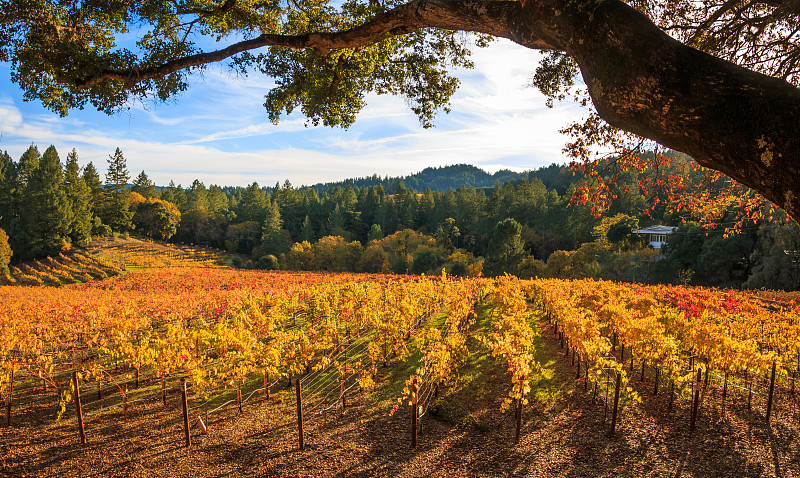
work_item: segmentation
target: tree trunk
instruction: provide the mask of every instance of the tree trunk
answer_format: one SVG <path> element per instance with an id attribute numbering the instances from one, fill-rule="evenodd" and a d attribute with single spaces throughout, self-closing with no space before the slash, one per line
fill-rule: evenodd
<path id="1" fill-rule="evenodd" d="M 523 7 L 536 35 L 548 43 L 567 52 L 576 59 L 597 111 L 610 124 L 690 155 L 701 165 L 717 170 L 760 192 L 796 220 L 800 219 L 800 90 L 786 81 L 757 73 L 691 48 L 670 37 L 659 29 L 644 15 L 618 0 L 569 2 L 552 0 L 536 1 L 528 0 Z"/>

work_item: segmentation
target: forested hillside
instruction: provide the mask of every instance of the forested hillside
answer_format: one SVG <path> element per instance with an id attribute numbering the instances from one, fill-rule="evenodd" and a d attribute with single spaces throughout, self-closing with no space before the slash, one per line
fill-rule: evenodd
<path id="1" fill-rule="evenodd" d="M 491 174 L 473 165 L 459 164 L 432 168 L 427 168 L 417 173 L 401 177 L 381 177 L 377 175 L 360 178 L 353 178 L 335 182 L 320 183 L 310 186 L 320 193 L 328 192 L 337 187 L 344 188 L 348 186 L 356 188 L 382 186 L 387 194 L 394 194 L 401 183 L 404 187 L 420 191 L 427 189 L 438 192 L 445 192 L 449 189 L 456 189 L 460 187 L 471 188 L 481 188 L 490 187 L 510 181 L 516 181 L 527 177 L 527 173 L 523 174 L 505 169 Z"/>
<path id="2" fill-rule="evenodd" d="M 5 273 L 10 258 L 17 262 L 58 254 L 66 248 L 87 245 L 93 237 L 134 234 L 149 238 L 210 246 L 244 255 L 241 265 L 252 268 L 436 274 L 443 269 L 454 275 L 500 275 L 506 272 L 524 277 L 601 278 L 647 282 L 667 282 L 792 289 L 800 285 L 800 229 L 777 210 L 771 220 L 743 222 L 738 235 L 729 235 L 726 230 L 742 216 L 734 203 L 719 211 L 714 227 L 700 225 L 704 212 L 687 207 L 664 186 L 661 176 L 608 168 L 616 183 L 606 209 L 598 212 L 594 204 L 574 199 L 583 190 L 592 190 L 592 179 L 558 164 L 523 173 L 503 171 L 491 175 L 470 165 L 431 168 L 403 178 L 370 177 L 297 188 L 288 180 L 269 188 L 254 182 L 246 187 L 206 186 L 199 178 L 187 187 L 180 185 L 156 186 L 143 170 L 133 179 L 121 150 L 109 156 L 104 182 L 93 163 L 80 169 L 74 149 L 63 163 L 52 145 L 42 155 L 33 144 L 17 161 L 4 152 L 0 164 L 0 227 L 8 236 L 0 235 L 0 266 Z M 726 177 L 710 183 L 693 167 L 689 157 L 673 153 L 674 160 L 658 175 L 681 178 L 682 186 L 710 198 L 725 191 Z M 658 223 L 677 227 L 664 251 L 654 251 L 632 230 Z"/>

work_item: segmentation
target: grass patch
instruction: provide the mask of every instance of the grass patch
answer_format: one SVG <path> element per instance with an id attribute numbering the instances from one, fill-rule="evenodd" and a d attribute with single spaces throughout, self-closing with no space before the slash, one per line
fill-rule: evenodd
<path id="1" fill-rule="evenodd" d="M 559 404 L 564 404 L 563 397 L 564 391 L 563 387 L 566 382 L 564 377 L 558 372 L 556 358 L 559 352 L 558 347 L 542 335 L 542 331 L 539 313 L 533 313 L 531 326 L 538 332 L 534 342 L 535 351 L 534 355 L 536 360 L 540 365 L 540 371 L 531 380 L 531 395 L 530 400 L 539 403 L 544 409 L 557 411 Z"/>

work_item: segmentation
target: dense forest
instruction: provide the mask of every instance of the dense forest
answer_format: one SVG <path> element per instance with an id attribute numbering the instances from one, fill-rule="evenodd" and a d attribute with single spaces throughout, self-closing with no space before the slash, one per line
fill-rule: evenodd
<path id="1" fill-rule="evenodd" d="M 659 181 L 642 181 L 638 172 L 615 171 L 615 194 L 603 214 L 594 215 L 591 205 L 573 201 L 574 189 L 589 179 L 559 164 L 523 173 L 501 171 L 492 175 L 467 164 L 430 169 L 402 178 L 369 177 L 296 188 L 288 181 L 267 188 L 255 182 L 246 187 L 207 186 L 197 179 L 187 187 L 180 185 L 156 186 L 143 170 L 133 179 L 120 149 L 109 157 L 104 180 L 91 162 L 81 169 L 75 149 L 68 153 L 64 164 L 52 145 L 42 155 L 34 144 L 16 161 L 6 152 L 0 154 L 0 273 L 7 272 L 8 263 L 52 255 L 72 246 L 86 246 L 94 236 L 134 234 L 148 238 L 206 245 L 238 253 L 237 265 L 254 268 L 437 274 L 444 270 L 453 275 L 497 275 L 509 273 L 525 277 L 541 276 L 565 278 L 593 277 L 627 281 L 689 283 L 736 287 L 794 289 L 800 284 L 800 228 L 779 212 L 771 220 L 746 224 L 737 235 L 726 235 L 724 214 L 714 228 L 702 227 L 692 212 L 676 213 L 665 190 L 641 188 Z M 657 174 L 678 175 L 710 196 L 726 185 L 725 179 L 711 184 L 685 167 L 692 159 L 674 152 L 669 168 Z M 652 250 L 633 230 L 655 224 L 678 226 L 663 251 Z"/>

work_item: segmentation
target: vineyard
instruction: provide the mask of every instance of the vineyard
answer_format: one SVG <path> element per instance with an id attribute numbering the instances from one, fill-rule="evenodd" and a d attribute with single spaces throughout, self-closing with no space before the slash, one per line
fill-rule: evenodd
<path id="1" fill-rule="evenodd" d="M 100 466 L 108 475 L 158 475 L 159 471 L 200 476 L 237 472 L 276 475 L 453 475 L 478 467 L 480 475 L 513 474 L 551 476 L 569 469 L 576 476 L 660 475 L 715 476 L 724 468 L 744 476 L 800 476 L 800 387 L 800 312 L 793 294 L 752 295 L 745 292 L 585 281 L 495 279 L 242 271 L 188 266 L 163 269 L 147 268 L 97 282 L 34 288 L 0 287 L 0 392 L 5 404 L 1 475 L 36 476 Z M 726 459 L 704 462 L 722 450 Z"/>
<path id="2" fill-rule="evenodd" d="M 103 279 L 119 274 L 122 269 L 118 265 L 102 260 L 90 253 L 83 251 L 70 251 L 72 252 L 61 253 L 57 256 L 34 260 L 30 263 L 25 263 L 11 267 L 9 276 L 0 276 L 0 284 L 7 285 L 40 286 L 44 285 L 51 286 L 57 286 Z"/>
<path id="3" fill-rule="evenodd" d="M 135 270 L 145 268 L 200 267 L 210 268 L 219 267 L 226 261 L 226 256 L 212 249 L 195 246 L 169 244 L 130 238 L 132 239 L 96 240 L 88 249 L 75 249 L 63 251 L 57 256 L 34 260 L 11 267 L 9 276 L 0 276 L 0 285 L 47 286 L 58 286 L 100 280 L 117 275 L 126 270 Z"/>
<path id="4" fill-rule="evenodd" d="M 164 243 L 130 238 L 111 241 L 95 241 L 88 250 L 92 255 L 102 261 L 110 263 L 121 269 L 184 267 L 217 267 L 226 261 L 224 255 L 213 249 L 198 246 Z"/>

